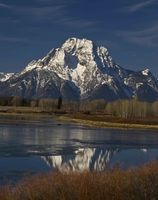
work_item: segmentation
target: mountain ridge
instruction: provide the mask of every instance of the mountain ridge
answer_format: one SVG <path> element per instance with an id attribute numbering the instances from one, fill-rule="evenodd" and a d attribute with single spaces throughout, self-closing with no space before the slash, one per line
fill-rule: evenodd
<path id="1" fill-rule="evenodd" d="M 7 94 L 11 96 L 15 95 L 18 96 L 36 98 L 57 98 L 61 95 L 66 100 L 71 100 L 98 99 L 104 99 L 108 101 L 111 101 L 119 99 L 130 99 L 136 97 L 141 100 L 146 101 L 154 101 L 158 99 L 158 81 L 152 74 L 148 68 L 141 71 L 134 71 L 126 69 L 120 66 L 114 61 L 107 48 L 102 46 L 97 46 L 92 40 L 73 38 L 69 38 L 58 48 L 53 49 L 42 59 L 31 61 L 21 72 L 14 74 L 7 79 L 2 81 L 1 76 L 0 77 L 0 95 Z"/>

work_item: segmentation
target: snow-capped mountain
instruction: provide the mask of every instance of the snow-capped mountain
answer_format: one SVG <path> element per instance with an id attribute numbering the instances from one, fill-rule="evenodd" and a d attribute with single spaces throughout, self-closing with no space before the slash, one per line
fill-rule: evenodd
<path id="1" fill-rule="evenodd" d="M 19 73 L 0 83 L 0 95 L 4 94 L 38 98 L 57 98 L 60 96 L 67 100 L 94 99 L 104 99 L 108 101 L 119 99 L 132 98 L 136 96 L 142 100 L 154 101 L 158 99 L 158 82 L 148 69 L 136 72 L 134 71 L 124 69 L 117 64 L 115 62 L 108 52 L 107 48 L 98 46 L 91 40 L 74 38 L 70 38 L 59 48 L 53 49 L 43 58 L 38 60 L 34 60 Z"/>
<path id="2" fill-rule="evenodd" d="M 0 82 L 3 82 L 11 78 L 14 74 L 15 73 L 6 73 L 0 72 Z"/>
<path id="3" fill-rule="evenodd" d="M 43 156 L 42 158 L 47 164 L 50 168 L 57 169 L 60 171 L 80 171 L 91 170 L 102 171 L 106 169 L 112 158 L 119 150 L 117 149 L 106 149 L 88 148 L 80 148 L 74 152 L 74 155 L 70 156 L 63 156 L 59 155 L 53 156 Z"/>

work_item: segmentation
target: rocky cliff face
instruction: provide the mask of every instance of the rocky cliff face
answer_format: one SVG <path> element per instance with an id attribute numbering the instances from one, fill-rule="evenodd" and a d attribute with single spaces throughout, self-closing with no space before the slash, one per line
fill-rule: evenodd
<path id="1" fill-rule="evenodd" d="M 8 94 L 9 95 L 17 95 L 25 97 L 46 98 L 57 98 L 61 95 L 66 100 L 95 99 L 104 99 L 108 101 L 116 100 L 117 99 L 132 98 L 136 96 L 142 100 L 153 101 L 158 99 L 158 82 L 148 69 L 136 72 L 135 71 L 127 70 L 117 65 L 108 52 L 107 48 L 96 46 L 93 41 L 85 39 L 69 38 L 60 48 L 52 49 L 43 59 L 35 60 L 28 64 L 24 70 L 18 74 L 12 76 L 0 83 L 0 95 Z"/>

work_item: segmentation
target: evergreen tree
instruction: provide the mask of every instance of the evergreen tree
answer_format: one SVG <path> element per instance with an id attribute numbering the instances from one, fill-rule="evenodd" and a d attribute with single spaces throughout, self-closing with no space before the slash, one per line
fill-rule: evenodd
<path id="1" fill-rule="evenodd" d="M 62 98 L 61 95 L 58 99 L 58 102 L 57 109 L 61 109 L 62 103 Z"/>

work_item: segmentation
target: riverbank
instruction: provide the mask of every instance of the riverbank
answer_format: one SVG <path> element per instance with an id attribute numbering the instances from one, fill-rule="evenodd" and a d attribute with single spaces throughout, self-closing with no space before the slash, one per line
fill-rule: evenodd
<path id="1" fill-rule="evenodd" d="M 66 122 L 77 123 L 81 125 L 92 127 L 101 128 L 123 129 L 143 129 L 158 130 L 158 117 L 142 118 L 128 119 L 116 117 L 112 117 L 105 114 L 99 113 L 84 113 L 80 112 L 76 113 L 67 112 L 62 110 L 49 111 L 45 111 L 39 108 L 21 107 L 0 107 L 0 123 L 4 123 L 13 122 L 13 120 L 18 120 L 34 121 L 42 119 L 53 119 Z"/>
<path id="2" fill-rule="evenodd" d="M 102 172 L 90 172 L 76 173 L 78 172 L 70 173 L 66 173 L 54 172 L 46 174 L 30 177 L 14 186 L 8 186 L 0 187 L 0 199 L 7 200 L 38 200 L 36 199 L 45 200 L 107 200 L 111 199 L 116 200 L 122 200 L 129 199 L 127 200 L 153 199 L 157 199 L 158 195 L 158 163 L 150 163 L 148 165 L 136 168 L 135 169 L 123 170 L 119 168 L 116 168 Z"/>
<path id="3" fill-rule="evenodd" d="M 122 129 L 143 129 L 158 130 L 158 120 L 157 118 L 153 119 L 139 119 L 131 120 L 127 119 L 115 118 L 107 117 L 103 115 L 102 116 L 92 115 L 79 114 L 79 115 L 74 114 L 71 115 L 60 116 L 59 115 L 58 120 L 70 122 L 78 123 L 78 124 L 90 127 L 103 128 Z"/>

